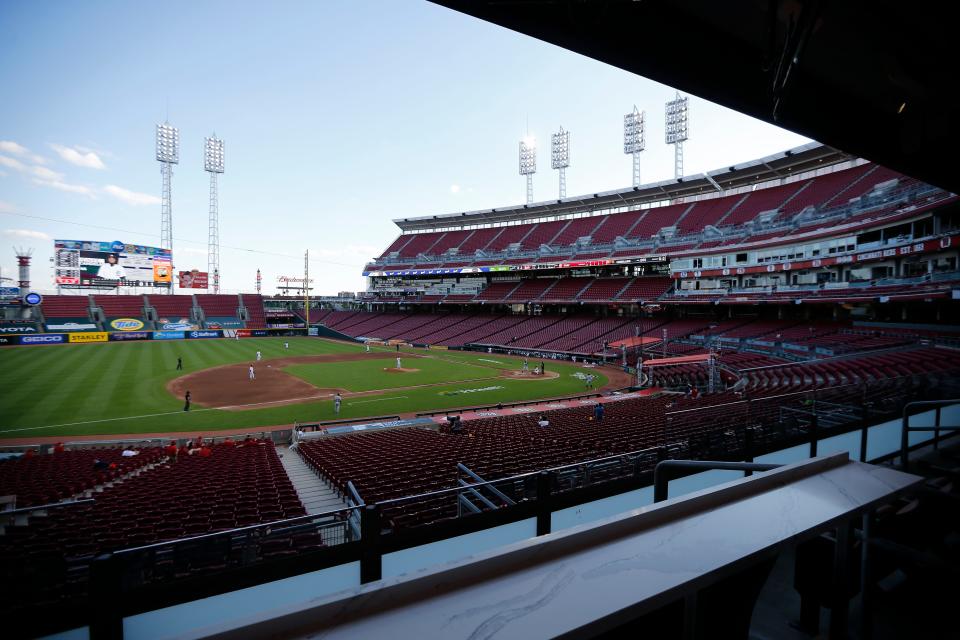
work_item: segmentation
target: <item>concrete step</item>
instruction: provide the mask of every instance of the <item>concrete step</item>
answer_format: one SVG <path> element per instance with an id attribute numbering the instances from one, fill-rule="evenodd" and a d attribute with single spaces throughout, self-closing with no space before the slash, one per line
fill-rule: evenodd
<path id="1" fill-rule="evenodd" d="M 286 471 L 308 515 L 313 515 L 338 509 L 347 508 L 346 504 L 324 479 L 317 474 L 306 464 L 295 450 L 291 450 L 287 445 L 277 446 L 277 452 Z"/>

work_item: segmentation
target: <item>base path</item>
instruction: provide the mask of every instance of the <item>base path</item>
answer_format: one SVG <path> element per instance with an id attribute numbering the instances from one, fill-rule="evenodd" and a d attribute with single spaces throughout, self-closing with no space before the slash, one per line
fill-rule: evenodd
<path id="1" fill-rule="evenodd" d="M 176 378 L 167 384 L 167 390 L 176 397 L 183 398 L 188 389 L 191 393 L 192 403 L 200 407 L 215 408 L 248 407 L 252 405 L 296 403 L 331 397 L 337 390 L 319 388 L 282 370 L 286 366 L 297 364 L 324 363 L 384 359 L 384 353 L 352 353 L 289 357 L 215 367 Z M 254 366 L 255 380 L 249 380 L 249 368 Z M 405 357 L 420 357 L 414 354 L 405 354 Z"/>

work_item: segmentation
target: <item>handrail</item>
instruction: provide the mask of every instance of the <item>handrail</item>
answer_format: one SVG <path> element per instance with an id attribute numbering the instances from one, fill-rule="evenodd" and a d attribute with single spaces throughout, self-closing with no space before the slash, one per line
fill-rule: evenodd
<path id="1" fill-rule="evenodd" d="M 291 526 L 298 523 L 336 515 L 345 511 L 352 511 L 362 508 L 359 506 L 348 506 L 316 514 L 303 516 L 240 527 L 232 529 L 165 541 L 137 547 L 130 547 L 113 551 L 112 555 L 123 555 L 135 552 L 141 552 L 146 550 L 219 537 L 230 536 L 249 531 L 259 529 L 275 528 L 279 526 Z"/>
<path id="2" fill-rule="evenodd" d="M 40 510 L 58 508 L 83 504 L 94 503 L 95 499 L 91 498 L 81 499 L 82 500 L 66 501 L 35 506 L 23 507 L 6 511 L 0 511 L 0 517 L 20 514 Z"/>
<path id="3" fill-rule="evenodd" d="M 353 481 L 347 480 L 346 485 L 347 491 L 349 492 L 350 496 L 354 501 L 355 506 L 365 506 L 365 501 L 361 498 L 359 493 L 352 482 Z"/>
<path id="4" fill-rule="evenodd" d="M 497 507 L 493 502 L 484 496 L 467 482 L 461 478 L 462 479 L 458 479 L 458 484 L 479 500 L 489 508 L 492 509 L 496 509 Z M 466 497 L 458 493 L 459 499 L 464 500 Z"/>
<path id="5" fill-rule="evenodd" d="M 909 450 L 909 432 L 914 431 L 918 432 L 929 431 L 934 431 L 934 446 L 938 444 L 940 431 L 960 431 L 960 425 L 941 425 L 942 413 L 940 409 L 945 406 L 960 405 L 960 398 L 953 399 L 921 401 L 913 401 L 906 404 L 903 408 L 901 430 L 901 447 L 900 454 L 901 464 L 905 470 L 908 466 Z M 932 407 L 936 409 L 935 416 L 935 423 L 933 427 L 909 426 L 909 418 L 920 411 L 912 413 L 910 410 L 918 407 Z"/>
<path id="6" fill-rule="evenodd" d="M 660 502 L 668 499 L 669 481 L 674 470 L 729 470 L 750 472 L 755 471 L 766 471 L 784 466 L 780 464 L 771 464 L 747 462 L 734 462 L 699 460 L 665 460 L 658 463 L 654 470 L 654 502 Z"/>
<path id="7" fill-rule="evenodd" d="M 513 506 L 515 502 L 492 485 L 486 486 L 492 493 L 503 501 L 508 505 Z M 484 482 L 483 478 L 461 463 L 457 463 L 458 470 L 462 471 L 477 482 Z"/>

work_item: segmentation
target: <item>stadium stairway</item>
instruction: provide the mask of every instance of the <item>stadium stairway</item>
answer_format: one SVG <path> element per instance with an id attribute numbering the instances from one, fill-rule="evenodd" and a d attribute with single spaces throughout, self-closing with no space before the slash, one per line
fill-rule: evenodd
<path id="1" fill-rule="evenodd" d="M 329 485 L 302 460 L 301 456 L 284 444 L 276 448 L 284 468 L 309 516 L 337 509 L 347 508 L 347 505 Z"/>

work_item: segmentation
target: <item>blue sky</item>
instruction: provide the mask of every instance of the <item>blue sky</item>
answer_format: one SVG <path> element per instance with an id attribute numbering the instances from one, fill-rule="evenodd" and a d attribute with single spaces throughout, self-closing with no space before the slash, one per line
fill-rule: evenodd
<path id="1" fill-rule="evenodd" d="M 302 275 L 304 250 L 310 249 L 317 293 L 364 289 L 361 267 L 399 234 L 392 218 L 481 209 L 521 203 L 526 185 L 517 173 L 517 142 L 527 131 L 540 141 L 534 199 L 556 198 L 557 174 L 549 169 L 549 135 L 561 126 L 573 133 L 567 195 L 619 188 L 630 185 L 631 160 L 622 154 L 622 116 L 635 105 L 647 112 L 647 149 L 641 158 L 644 182 L 673 177 L 673 152 L 663 142 L 663 102 L 675 95 L 672 89 L 553 46 L 419 0 L 331 0 L 320 2 L 91 2 L 4 0 L 0 5 L 0 255 L 3 276 L 12 275 L 14 245 L 34 248 L 34 289 L 51 289 L 52 237 L 159 244 L 161 175 L 154 159 L 154 125 L 166 118 L 181 130 L 181 159 L 173 177 L 174 253 L 176 269 L 206 268 L 208 178 L 202 167 L 202 138 L 214 132 L 225 141 L 226 171 L 220 182 L 222 288 L 251 292 L 258 266 L 269 294 L 278 275 Z M 684 149 L 686 174 L 710 170 L 803 144 L 808 140 L 691 96 L 691 138 Z"/>

